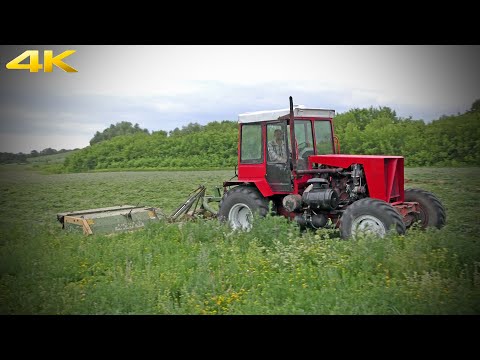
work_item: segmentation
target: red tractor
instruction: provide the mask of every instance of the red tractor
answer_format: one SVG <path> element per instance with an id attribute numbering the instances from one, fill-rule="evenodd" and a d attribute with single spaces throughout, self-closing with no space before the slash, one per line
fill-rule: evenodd
<path id="1" fill-rule="evenodd" d="M 224 221 L 228 221 L 232 228 L 248 230 L 252 225 L 254 212 L 263 217 L 268 214 L 270 200 L 273 212 L 296 221 L 303 228 L 320 228 L 332 225 L 338 227 L 343 238 L 355 237 L 359 232 L 369 232 L 384 237 L 391 229 L 401 234 L 418 220 L 423 228 L 431 226 L 440 228 L 445 224 L 446 218 L 444 207 L 434 194 L 420 189 L 404 189 L 404 158 L 400 156 L 366 155 L 341 155 L 338 139 L 334 134 L 333 125 L 334 110 L 294 106 L 290 96 L 290 109 L 239 114 L 238 180 L 224 182 L 224 194 L 219 206 L 218 217 Z"/>

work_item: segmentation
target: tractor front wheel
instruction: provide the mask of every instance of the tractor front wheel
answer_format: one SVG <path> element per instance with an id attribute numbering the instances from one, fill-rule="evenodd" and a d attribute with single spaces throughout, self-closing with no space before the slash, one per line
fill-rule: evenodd
<path id="1" fill-rule="evenodd" d="M 446 215 L 444 207 L 437 197 L 431 193 L 420 189 L 405 189 L 405 202 L 419 202 L 419 212 L 416 216 L 416 220 L 419 221 L 422 228 L 431 227 L 436 227 L 439 229 L 445 225 L 446 219 Z"/>
<path id="2" fill-rule="evenodd" d="M 361 233 L 366 233 L 374 234 L 382 238 L 393 228 L 399 234 L 405 233 L 405 225 L 400 215 L 393 206 L 386 202 L 378 199 L 370 198 L 365 198 L 355 202 L 348 207 L 340 219 L 340 232 L 342 238 L 354 238 Z"/>
<path id="3" fill-rule="evenodd" d="M 256 188 L 249 186 L 238 186 L 229 190 L 223 197 L 219 205 L 219 209 L 218 216 L 221 221 L 228 221 L 229 224 L 233 229 L 250 230 L 252 226 L 254 213 L 262 217 L 266 216 L 268 209 L 268 200 L 264 198 Z"/>

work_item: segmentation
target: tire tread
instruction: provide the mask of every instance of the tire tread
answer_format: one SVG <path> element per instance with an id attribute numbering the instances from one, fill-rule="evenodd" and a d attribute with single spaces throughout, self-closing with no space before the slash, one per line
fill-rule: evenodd
<path id="1" fill-rule="evenodd" d="M 345 238 L 351 236 L 346 229 L 342 229 L 342 225 L 346 220 L 350 220 L 350 223 L 353 222 L 353 214 L 357 209 L 361 209 L 362 207 L 369 208 L 376 208 L 384 213 L 389 214 L 391 218 L 396 230 L 398 234 L 405 234 L 406 228 L 402 218 L 399 212 L 390 204 L 382 200 L 377 199 L 373 198 L 365 198 L 357 201 L 350 205 L 345 211 L 340 220 L 340 229 L 342 237 Z"/>
<path id="2" fill-rule="evenodd" d="M 432 193 L 428 191 L 421 189 L 413 188 L 404 189 L 406 194 L 408 192 L 414 194 L 418 194 L 425 197 L 430 200 L 433 205 L 437 218 L 437 224 L 433 225 L 438 228 L 439 228 L 443 227 L 446 223 L 446 212 L 442 204 L 438 198 Z"/>

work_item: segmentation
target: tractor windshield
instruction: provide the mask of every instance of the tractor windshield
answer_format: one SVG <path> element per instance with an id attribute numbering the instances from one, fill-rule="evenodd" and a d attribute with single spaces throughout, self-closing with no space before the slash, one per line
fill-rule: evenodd
<path id="1" fill-rule="evenodd" d="M 330 154 L 334 153 L 333 146 L 331 125 L 330 121 L 315 121 L 315 129 L 316 151 L 317 155 Z"/>
<path id="2" fill-rule="evenodd" d="M 296 144 L 295 144 L 299 158 L 303 158 L 306 160 L 308 156 L 314 154 L 313 149 L 313 141 L 312 128 L 312 124 L 310 120 L 295 120 L 295 138 Z"/>

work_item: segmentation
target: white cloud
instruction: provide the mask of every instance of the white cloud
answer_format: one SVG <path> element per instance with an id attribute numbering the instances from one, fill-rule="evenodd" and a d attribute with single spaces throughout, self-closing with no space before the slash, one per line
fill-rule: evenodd
<path id="1" fill-rule="evenodd" d="M 72 134 L 66 134 L 61 136 L 55 135 L 30 135 L 6 134 L 2 133 L 0 136 L 0 152 L 8 152 L 19 153 L 17 152 L 29 153 L 33 150 L 39 151 L 48 148 L 55 148 L 56 150 L 67 149 L 82 148 L 89 145 L 89 138 L 84 135 Z"/>
<path id="2" fill-rule="evenodd" d="M 463 112 L 480 96 L 480 73 L 477 69 L 480 58 L 480 46 L 219 46 L 178 45 L 158 46 L 68 46 L 51 46 L 55 53 L 69 49 L 78 50 L 66 62 L 78 69 L 78 73 L 68 74 L 56 70 L 51 74 L 32 74 L 7 71 L 2 73 L 3 79 L 8 78 L 9 88 L 2 93 L 16 96 L 14 106 L 0 97 L 1 118 L 24 125 L 16 128 L 25 132 L 24 145 L 31 147 L 27 139 L 43 144 L 36 135 L 50 135 L 51 147 L 62 147 L 63 139 L 72 135 L 84 137 L 75 146 L 88 143 L 93 134 L 118 121 L 129 121 L 152 130 L 169 130 L 189 123 L 228 119 L 235 120 L 239 112 L 288 107 L 288 96 L 293 95 L 295 103 L 346 111 L 353 107 L 389 106 L 395 109 L 399 115 L 430 120 L 444 114 Z M 3 136 L 11 131 L 1 124 Z M 13 112 L 7 108 L 8 104 L 16 107 Z"/>
<path id="3" fill-rule="evenodd" d="M 280 46 L 267 45 L 247 46 L 240 45 L 230 46 L 221 45 L 208 46 L 169 45 L 165 46 L 79 46 L 76 55 L 79 59 L 79 81 L 71 84 L 78 90 L 109 93 L 119 95 L 165 95 L 198 93 L 202 91 L 201 81 L 250 86 L 268 82 L 294 82 L 299 86 L 314 91 L 327 88 L 345 91 L 354 88 L 380 92 L 396 98 L 400 96 L 411 101 L 418 101 L 425 97 L 429 98 L 433 90 L 440 95 L 452 94 L 455 87 L 480 90 L 479 85 L 471 75 L 477 65 L 468 58 L 473 54 L 478 57 L 478 49 L 459 46 Z M 302 85 L 306 80 L 310 83 Z"/>

